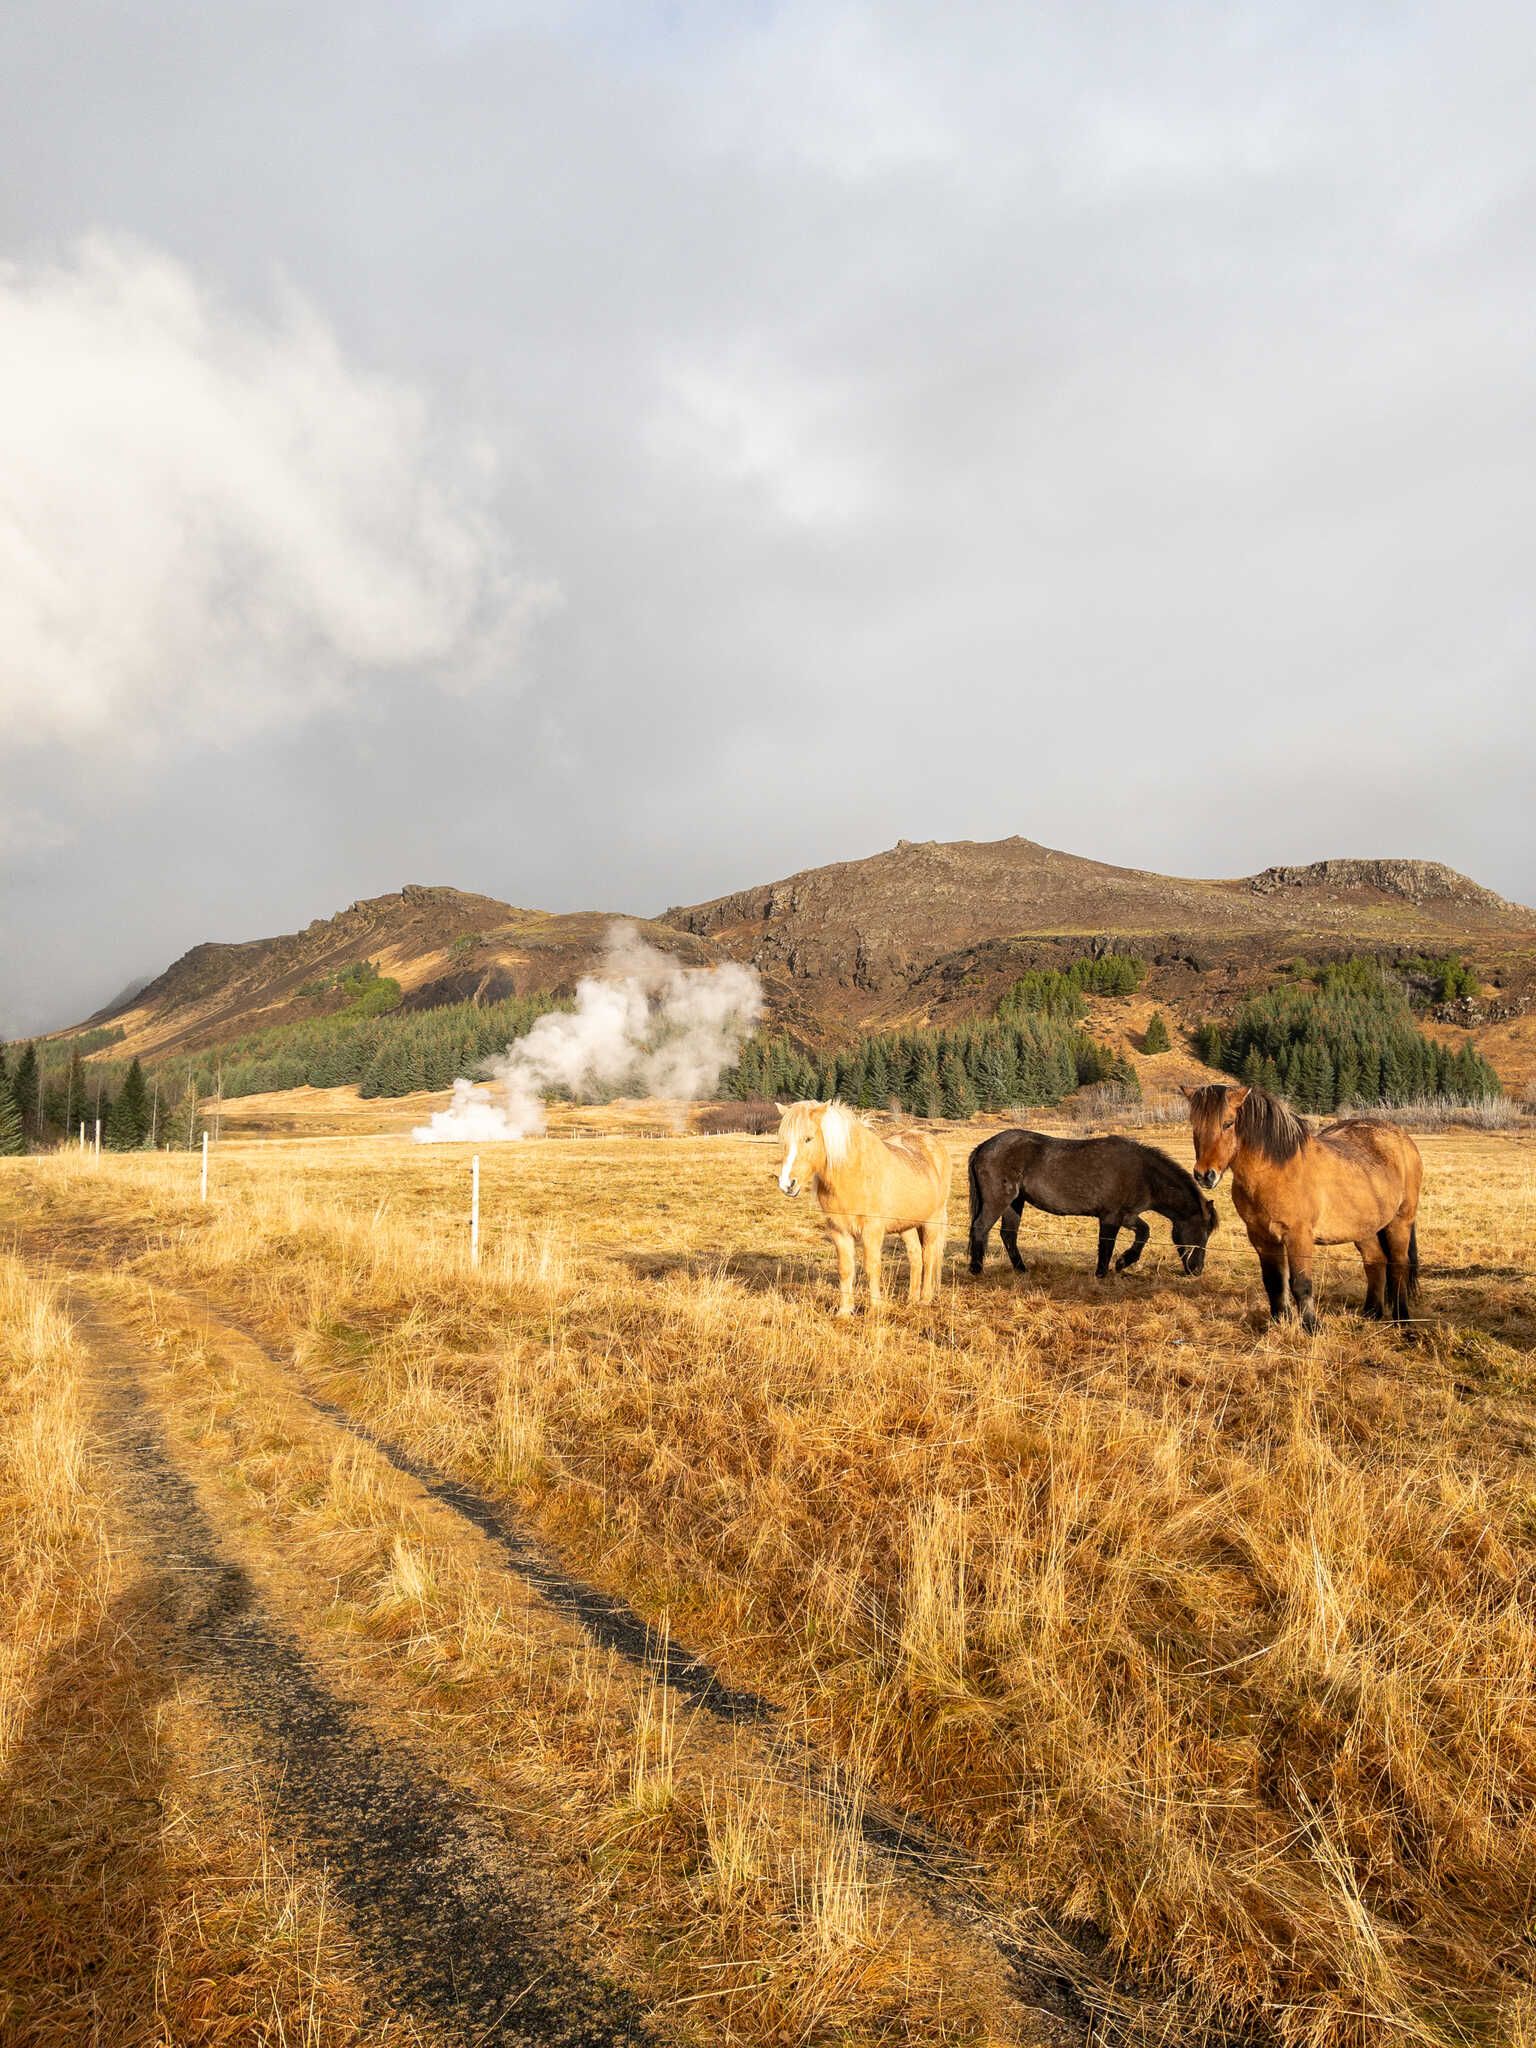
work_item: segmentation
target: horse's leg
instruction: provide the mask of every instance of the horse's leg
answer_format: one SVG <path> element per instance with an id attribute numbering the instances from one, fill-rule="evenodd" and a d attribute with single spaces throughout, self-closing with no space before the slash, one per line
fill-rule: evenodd
<path id="1" fill-rule="evenodd" d="M 1362 1259 L 1366 1283 L 1366 1293 L 1361 1313 L 1367 1318 L 1380 1319 L 1385 1316 L 1388 1260 L 1375 1234 L 1357 1241 L 1356 1247 Z"/>
<path id="2" fill-rule="evenodd" d="M 1258 1237 L 1250 1230 L 1250 1240 L 1259 1258 L 1262 1276 L 1272 1321 L 1284 1320 L 1287 1309 L 1287 1277 L 1284 1249 L 1267 1237 Z"/>
<path id="3" fill-rule="evenodd" d="M 883 1305 L 881 1277 L 881 1265 L 885 1232 L 883 1223 L 865 1223 L 861 1232 L 862 1251 L 868 1294 L 868 1305 L 871 1311 L 878 1311 Z"/>
<path id="4" fill-rule="evenodd" d="M 1108 1276 L 1115 1243 L 1121 1226 L 1117 1217 L 1101 1218 L 1099 1224 L 1096 1269 L 1096 1277 L 1101 1280 Z"/>
<path id="5" fill-rule="evenodd" d="M 1018 1247 L 1018 1232 L 1024 1204 L 1021 1194 L 1003 1210 L 1000 1219 L 1000 1233 L 1005 1249 L 1015 1271 L 1023 1274 L 1027 1269 Z"/>
<path id="6" fill-rule="evenodd" d="M 921 1298 L 926 1303 L 936 1303 L 938 1299 L 947 1231 L 947 1212 L 942 1208 L 921 1227 L 923 1251 L 923 1282 Z"/>
<path id="7" fill-rule="evenodd" d="M 982 1273 L 987 1241 L 993 1227 L 1006 1209 L 1006 1199 L 1001 1203 L 989 1198 L 981 1202 L 971 1220 L 969 1238 L 970 1270 L 974 1276 Z M 1007 1238 L 1006 1221 L 1003 1229 L 1005 1242 Z"/>
<path id="8" fill-rule="evenodd" d="M 1380 1232 L 1388 1271 L 1387 1293 L 1391 1318 L 1396 1321 L 1408 1321 L 1416 1276 L 1413 1259 L 1412 1223 L 1397 1216 Z"/>
<path id="9" fill-rule="evenodd" d="M 836 1313 L 839 1317 L 851 1317 L 854 1308 L 855 1242 L 853 1235 L 844 1231 L 832 1231 L 837 1258 L 839 1285 L 839 1301 Z"/>
<path id="10" fill-rule="evenodd" d="M 901 1233 L 909 1264 L 909 1285 L 908 1304 L 916 1304 L 921 1300 L 924 1274 L 924 1253 L 921 1234 L 916 1226 Z"/>
<path id="11" fill-rule="evenodd" d="M 1130 1224 L 1133 1234 L 1133 1244 L 1116 1260 L 1116 1271 L 1124 1271 L 1135 1265 L 1141 1256 L 1150 1235 L 1150 1228 L 1142 1216 L 1132 1218 Z"/>
<path id="12" fill-rule="evenodd" d="M 1315 1246 L 1313 1238 L 1297 1235 L 1287 1238 L 1285 1247 L 1291 1295 L 1304 1331 L 1315 1334 L 1320 1324 L 1313 1296 L 1312 1268 Z"/>

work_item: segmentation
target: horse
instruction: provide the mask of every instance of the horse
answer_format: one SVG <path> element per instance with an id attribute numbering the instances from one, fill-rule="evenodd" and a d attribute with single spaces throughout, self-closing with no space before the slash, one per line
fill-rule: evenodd
<path id="1" fill-rule="evenodd" d="M 946 1234 L 951 1165 L 948 1152 L 936 1139 L 915 1130 L 880 1136 L 848 1106 L 836 1099 L 826 1103 L 808 1101 L 776 1106 L 780 1112 L 779 1138 L 785 1149 L 777 1184 L 790 1198 L 813 1186 L 836 1250 L 839 1280 L 838 1317 L 850 1316 L 854 1310 L 855 1246 L 862 1248 L 870 1309 L 882 1306 L 881 1259 L 886 1234 L 899 1232 L 909 1255 L 909 1303 L 936 1302 Z"/>
<path id="2" fill-rule="evenodd" d="M 1117 1136 L 1066 1140 L 1016 1128 L 987 1139 L 971 1152 L 968 1167 L 970 1195 L 970 1271 L 981 1273 L 988 1237 L 999 1218 L 1003 1244 L 1016 1272 L 1027 1271 L 1017 1245 L 1019 1223 L 1025 1203 L 1054 1215 L 1093 1215 L 1099 1219 L 1096 1277 L 1106 1279 L 1119 1232 L 1130 1228 L 1134 1241 L 1113 1264 L 1118 1273 L 1135 1266 L 1151 1233 L 1142 1213 L 1150 1208 L 1170 1220 L 1173 1240 L 1186 1274 L 1198 1275 L 1204 1268 L 1207 1241 L 1217 1226 L 1216 1207 L 1200 1192 L 1190 1174 L 1160 1150 Z"/>
<path id="3" fill-rule="evenodd" d="M 1334 1122 L 1315 1134 L 1285 1103 L 1259 1088 L 1216 1084 L 1182 1090 L 1190 1105 L 1197 1182 L 1212 1189 L 1230 1165 L 1235 1205 L 1258 1255 L 1272 1319 L 1283 1320 L 1294 1310 L 1309 1333 L 1319 1327 L 1311 1276 L 1316 1245 L 1352 1242 L 1360 1252 L 1366 1276 L 1365 1316 L 1406 1322 L 1418 1290 L 1419 1263 L 1415 1220 L 1424 1168 L 1419 1150 L 1405 1130 L 1384 1120 L 1359 1118 Z"/>

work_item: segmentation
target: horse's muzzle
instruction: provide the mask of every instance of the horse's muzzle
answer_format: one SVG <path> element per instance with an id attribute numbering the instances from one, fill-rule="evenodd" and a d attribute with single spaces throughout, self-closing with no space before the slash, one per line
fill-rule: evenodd
<path id="1" fill-rule="evenodd" d="M 1197 1184 L 1208 1190 L 1214 1190 L 1220 1178 L 1220 1171 L 1208 1169 L 1198 1169 L 1193 1172 L 1193 1177 Z"/>
<path id="2" fill-rule="evenodd" d="M 781 1179 L 778 1184 L 782 1192 L 791 1199 L 796 1198 L 801 1191 L 799 1181 L 786 1182 Z"/>
<path id="3" fill-rule="evenodd" d="M 1201 1247 L 1180 1247 L 1180 1255 L 1186 1275 L 1197 1277 L 1203 1273 L 1206 1259 L 1205 1249 Z"/>

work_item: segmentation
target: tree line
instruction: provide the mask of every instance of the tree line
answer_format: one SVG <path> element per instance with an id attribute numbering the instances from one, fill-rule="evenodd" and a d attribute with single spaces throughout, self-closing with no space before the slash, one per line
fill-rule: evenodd
<path id="1" fill-rule="evenodd" d="M 896 1108 L 922 1117 L 963 1119 L 983 1110 L 1055 1105 L 1079 1086 L 1112 1081 L 1131 1096 L 1141 1092 L 1131 1063 L 1062 1017 L 1043 1013 L 942 1027 L 862 1035 L 846 1048 L 817 1056 L 800 1048 L 785 1034 L 762 1035 L 747 1042 L 735 1067 L 723 1078 L 722 1092 L 744 1099 L 825 1099 L 836 1096 L 860 1108 Z"/>
<path id="2" fill-rule="evenodd" d="M 67 1041 L 38 1041 L 0 1048 L 0 1156 L 22 1153 L 32 1144 L 44 1145 L 74 1138 L 83 1127 L 88 1144 L 95 1143 L 98 1122 L 104 1147 L 123 1151 L 168 1142 L 175 1111 L 158 1075 L 151 1081 L 137 1057 L 128 1063 L 86 1063 L 85 1053 L 121 1039 L 121 1030 L 111 1033 L 92 1032 Z"/>
<path id="3" fill-rule="evenodd" d="M 1297 1110 L 1325 1115 L 1346 1107 L 1399 1106 L 1422 1098 L 1471 1103 L 1503 1093 L 1497 1074 L 1469 1042 L 1454 1050 L 1427 1037 L 1418 1027 L 1402 980 L 1375 959 L 1357 956 L 1314 971 L 1316 985 L 1283 987 L 1245 1001 L 1229 1024 L 1205 1023 L 1194 1036 L 1200 1057 L 1249 1083 L 1285 1095 Z"/>

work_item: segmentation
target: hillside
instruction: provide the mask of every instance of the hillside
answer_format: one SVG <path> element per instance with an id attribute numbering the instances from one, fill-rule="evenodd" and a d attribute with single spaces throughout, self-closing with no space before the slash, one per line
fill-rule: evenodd
<path id="1" fill-rule="evenodd" d="M 563 915 L 514 907 L 500 900 L 451 888 L 407 885 L 401 891 L 358 902 L 293 934 L 236 943 L 207 942 L 191 949 L 121 1007 L 97 1012 L 88 1024 L 120 1026 L 126 1035 L 111 1053 L 150 1055 L 201 1049 L 266 1026 L 321 1016 L 345 1006 L 345 992 L 316 986 L 367 960 L 401 985 L 405 1009 L 562 991 L 598 960 L 612 914 L 595 912 Z M 635 920 L 651 941 L 680 956 L 702 961 L 712 954 L 700 940 L 644 920 Z"/>
<path id="2" fill-rule="evenodd" d="M 1437 863 L 1408 860 L 1330 860 L 1223 880 L 1182 878 L 1117 867 L 1012 838 L 996 842 L 906 843 L 868 858 L 832 864 L 636 922 L 655 945 L 695 963 L 728 957 L 752 962 L 763 974 L 774 1018 L 811 1043 L 829 1043 L 868 1025 L 949 1020 L 985 1011 L 1026 967 L 1062 964 L 1083 953 L 1130 946 L 1152 963 L 1144 995 L 1183 1025 L 1226 1012 L 1288 960 L 1360 950 L 1464 954 L 1477 964 L 1485 989 L 1478 1001 L 1449 1007 L 1438 1021 L 1445 1030 L 1497 1046 L 1499 1068 L 1515 1086 L 1536 1070 L 1536 915 Z M 599 961 L 608 913 L 548 913 L 449 888 L 408 886 L 276 938 L 196 946 L 122 1005 L 89 1020 L 120 1026 L 126 1036 L 113 1054 L 195 1051 L 267 1025 L 324 1015 L 347 1002 L 334 977 L 365 960 L 400 983 L 405 1008 L 565 992 Z"/>

